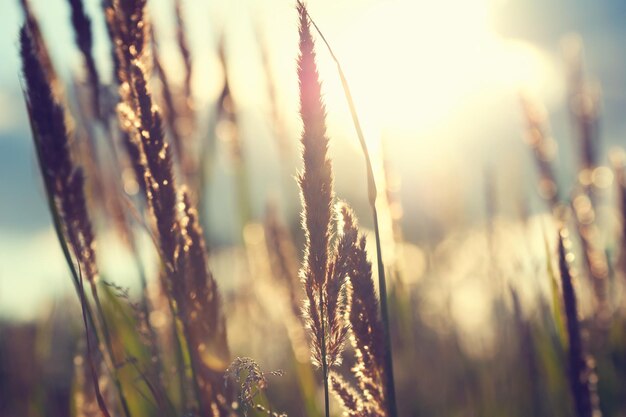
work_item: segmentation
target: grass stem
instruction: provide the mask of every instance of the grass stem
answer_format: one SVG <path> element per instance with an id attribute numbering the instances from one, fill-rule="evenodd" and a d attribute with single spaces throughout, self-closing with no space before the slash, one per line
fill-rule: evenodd
<path id="1" fill-rule="evenodd" d="M 353 121 L 366 162 L 367 177 L 368 183 L 368 194 L 369 202 L 372 212 L 375 231 L 377 258 L 377 264 L 380 296 L 381 318 L 383 323 L 384 335 L 384 347 L 385 373 L 384 377 L 385 381 L 385 395 L 387 402 L 390 417 L 397 417 L 397 409 L 395 395 L 395 386 L 393 372 L 393 364 L 392 349 L 390 333 L 390 323 L 388 309 L 386 285 L 385 273 L 381 247 L 377 212 L 376 205 L 377 191 L 371 162 L 367 146 L 348 83 L 339 61 L 332 50 L 330 45 L 315 22 L 307 11 L 307 15 L 326 46 L 331 56 L 337 67 L 346 99 L 350 110 Z"/>
<path id="2" fill-rule="evenodd" d="M 329 406 L 329 396 L 328 373 L 327 355 L 326 348 L 326 332 L 324 320 L 323 288 L 320 285 L 319 294 L 319 306 L 321 326 L 322 340 L 321 347 L 323 380 L 324 386 L 324 395 L 325 413 L 325 417 L 330 417 Z"/>

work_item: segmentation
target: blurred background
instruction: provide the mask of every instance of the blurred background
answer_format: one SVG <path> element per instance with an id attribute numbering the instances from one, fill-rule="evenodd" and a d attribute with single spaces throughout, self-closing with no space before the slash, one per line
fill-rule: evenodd
<path id="1" fill-rule="evenodd" d="M 626 3 L 620 1 L 546 0 L 310 0 L 309 12 L 332 46 L 349 81 L 377 177 L 383 256 L 388 276 L 392 341 L 400 415 L 499 416 L 573 416 L 572 400 L 567 371 L 568 335 L 564 327 L 558 261 L 571 262 L 579 304 L 582 338 L 591 356 L 585 358 L 585 374 L 606 415 L 625 416 L 626 380 L 626 198 L 625 153 L 620 160 L 616 149 L 626 147 L 626 25 Z M 271 401 L 292 415 L 321 416 L 322 395 L 297 316 L 302 296 L 294 285 L 302 252 L 301 208 L 295 175 L 301 169 L 299 95 L 296 68 L 299 34 L 294 0 L 182 0 L 182 15 L 192 55 L 191 101 L 182 93 L 186 71 L 177 36 L 175 0 L 148 0 L 160 61 L 179 102 L 188 103 L 175 125 L 196 143 L 201 167 L 197 172 L 200 217 L 209 245 L 209 262 L 222 296 L 232 357 L 251 356 L 268 369 L 285 369 L 285 376 L 272 380 Z M 3 0 L 0 22 L 0 414 L 24 406 L 40 416 L 65 412 L 80 398 L 82 361 L 79 304 L 51 223 L 23 99 L 18 50 L 18 30 L 23 21 L 19 0 Z M 141 253 L 136 259 L 115 230 L 114 211 L 92 190 L 87 169 L 88 192 L 97 239 L 97 253 L 107 314 L 117 331 L 124 355 L 141 345 L 137 321 L 122 322 L 141 295 L 137 271 L 144 267 L 150 282 L 145 298 L 156 304 L 145 321 L 161 330 L 160 345 L 170 355 L 173 344 L 165 332 L 168 314 L 157 285 L 158 263 L 148 233 L 136 223 L 132 229 Z M 318 36 L 316 52 L 326 108 L 336 194 L 352 206 L 368 239 L 369 260 L 375 259 L 364 161 L 335 64 Z M 103 137 L 104 130 L 82 133 L 85 72 L 74 38 L 67 0 L 31 0 L 64 90 L 78 144 Z M 93 27 L 95 58 L 105 93 L 113 96 L 111 51 L 99 0 L 84 0 Z M 556 256 L 557 227 L 562 219 L 574 238 L 570 253 Z M 155 75 L 150 81 L 155 101 L 164 104 L 163 81 Z M 126 386 L 135 387 L 136 376 L 124 366 Z M 131 183 L 122 171 L 124 197 L 132 196 Z M 279 251 L 286 261 L 282 275 L 275 270 Z M 343 372 L 355 362 L 348 347 Z M 143 399 L 136 397 L 134 407 L 146 408 Z M 187 406 L 182 388 L 179 405 Z M 168 121 L 166 137 L 174 131 Z"/>
<path id="2" fill-rule="evenodd" d="M 413 244 L 434 245 L 443 238 L 444 230 L 465 230 L 485 223 L 484 185 L 486 169 L 493 172 L 499 214 L 515 216 L 520 195 L 527 199 L 531 213 L 546 210 L 536 195 L 532 159 L 522 140 L 523 126 L 518 93 L 526 91 L 547 107 L 556 143 L 569 145 L 571 134 L 566 102 L 567 70 L 563 56 L 564 45 L 576 38 L 583 40 L 585 71 L 602 92 L 601 149 L 623 142 L 626 131 L 626 52 L 624 48 L 626 4 L 620 1 L 540 0 L 325 0 L 310 2 L 310 12 L 331 43 L 347 74 L 376 164 L 380 166 L 383 156 L 391 162 L 399 182 L 404 237 Z M 299 122 L 296 72 L 297 40 L 296 15 L 293 2 L 285 0 L 256 0 L 216 1 L 185 0 L 182 7 L 189 31 L 194 69 L 193 85 L 200 127 L 208 126 L 209 110 L 220 94 L 224 77 L 216 47 L 223 38 L 232 93 L 239 110 L 239 125 L 252 193 L 252 218 L 262 217 L 269 199 L 278 200 L 286 218 L 294 225 L 298 223 L 299 203 L 294 176 L 300 165 L 298 157 Z M 21 89 L 17 34 L 23 19 L 17 0 L 4 0 L 0 17 L 0 273 L 0 315 L 20 321 L 38 316 L 56 297 L 72 290 L 66 266 L 53 233 L 36 162 Z M 323 81 L 338 195 L 354 205 L 364 224 L 369 227 L 363 163 L 354 129 L 334 66 L 325 48 L 318 48 L 318 60 Z M 65 81 L 81 75 L 81 59 L 73 41 L 66 0 L 32 0 L 32 5 L 40 21 L 56 67 Z M 207 207 L 211 246 L 228 248 L 239 239 L 237 220 L 228 216 L 235 204 L 232 173 L 218 143 L 212 194 Z M 151 0 L 148 5 L 159 35 L 164 64 L 174 84 L 182 82 L 182 63 L 176 44 L 172 1 Z M 265 57 L 277 83 L 277 95 L 293 167 L 278 163 L 278 151 L 267 121 L 270 112 L 267 79 L 260 69 Z M 96 61 L 105 83 L 110 82 L 109 48 L 98 0 L 86 0 L 87 10 L 93 19 Z M 559 155 L 559 174 L 567 183 L 577 163 L 564 145 Z M 124 255 L 105 247 L 104 262 L 123 272 Z M 122 272 L 115 281 L 127 282 Z"/>

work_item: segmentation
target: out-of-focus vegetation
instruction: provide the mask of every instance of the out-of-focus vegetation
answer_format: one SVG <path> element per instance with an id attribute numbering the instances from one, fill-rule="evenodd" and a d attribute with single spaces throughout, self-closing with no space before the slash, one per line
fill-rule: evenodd
<path id="1" fill-rule="evenodd" d="M 333 144 L 326 131 L 326 111 L 316 60 L 330 50 L 302 4 L 298 3 L 299 57 L 292 56 L 299 83 L 300 109 L 282 108 L 275 95 L 282 81 L 273 77 L 267 55 L 273 48 L 257 33 L 264 66 L 248 69 L 263 74 L 267 82 L 270 114 L 263 114 L 275 140 L 284 196 L 302 195 L 302 225 L 287 222 L 281 200 L 268 198 L 264 217 L 254 216 L 250 167 L 228 71 L 229 59 L 222 39 L 216 50 L 224 73 L 218 98 L 207 110 L 196 105 L 192 80 L 203 75 L 195 71 L 180 0 L 172 1 L 182 76 L 171 82 L 171 65 L 158 48 L 161 34 L 142 0 L 105 0 L 98 16 L 88 16 L 81 0 L 70 0 L 71 23 L 84 67 L 72 84 L 58 77 L 37 19 L 26 0 L 21 1 L 25 22 L 20 35 L 23 86 L 37 160 L 53 224 L 77 293 L 34 322 L 0 322 L 0 416 L 228 416 L 233 415 L 350 416 L 626 416 L 626 182 L 623 150 L 602 154 L 599 94 L 584 71 L 580 42 L 568 45 L 568 108 L 572 129 L 572 152 L 579 157 L 575 178 L 564 179 L 545 111 L 530 95 L 521 94 L 520 118 L 525 122 L 524 137 L 536 166 L 531 182 L 545 207 L 531 211 L 530 196 L 517 189 L 502 194 L 495 185 L 502 172 L 469 160 L 461 170 L 483 171 L 483 225 L 461 225 L 456 215 L 435 225 L 432 238 L 412 243 L 404 227 L 412 213 L 403 211 L 396 165 L 384 152 L 372 154 L 377 171 L 360 159 L 350 168 L 362 173 L 360 186 L 376 201 L 374 222 L 363 209 L 362 224 L 376 226 L 373 231 L 360 227 L 350 206 L 367 207 L 367 201 L 346 201 L 334 192 L 333 162 L 326 152 Z M 104 85 L 93 55 L 92 18 L 105 20 L 111 48 L 112 85 Z M 216 163 L 226 163 L 232 171 L 236 210 L 210 213 L 211 201 L 222 198 L 212 174 Z M 119 249 L 130 262 L 136 283 L 131 289 L 120 286 L 112 270 L 101 267 L 100 255 L 108 245 Z M 237 223 L 237 244 L 231 247 L 213 247 L 208 215 Z M 301 137 L 289 137 L 284 115 L 300 113 L 303 129 Z M 501 215 L 502 204 L 516 208 L 517 216 Z M 292 148 L 302 152 L 302 165 L 293 160 Z M 358 109 L 351 108 L 358 127 Z"/>

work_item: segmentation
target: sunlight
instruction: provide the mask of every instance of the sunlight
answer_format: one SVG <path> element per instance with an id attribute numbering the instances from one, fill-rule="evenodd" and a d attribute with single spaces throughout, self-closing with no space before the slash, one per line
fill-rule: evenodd
<path id="1" fill-rule="evenodd" d="M 398 131 L 413 136 L 423 133 L 450 119 L 452 112 L 464 109 L 477 113 L 476 101 L 478 93 L 496 95 L 520 90 L 541 91 L 543 95 L 554 96 L 554 65 L 545 54 L 529 44 L 504 40 L 491 30 L 489 19 L 488 6 L 485 0 L 458 1 L 450 0 L 436 2 L 398 1 L 381 2 L 357 18 L 341 31 L 342 37 L 336 39 L 336 49 L 352 88 L 357 106 L 371 142 L 377 142 L 382 131 Z M 339 80 L 325 79 L 328 106 L 346 106 Z M 332 64 L 322 62 L 321 66 L 327 65 L 329 71 L 334 70 Z"/>
<path id="2" fill-rule="evenodd" d="M 615 361 L 626 352 L 626 157 L 622 111 L 626 104 L 622 23 L 614 5 L 514 0 L 252 0 L 230 1 L 180 0 L 10 0 L 0 19 L 0 115 L 0 393 L 0 416 L 120 415 L 124 417 L 269 415 L 274 416 L 532 416 L 625 416 L 626 361 Z"/>

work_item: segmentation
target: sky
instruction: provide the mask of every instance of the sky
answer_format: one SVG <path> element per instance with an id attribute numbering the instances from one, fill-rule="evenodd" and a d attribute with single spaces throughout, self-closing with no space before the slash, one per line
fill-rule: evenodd
<path id="1" fill-rule="evenodd" d="M 426 239 L 424 225 L 448 212 L 470 220 L 481 217 L 484 206 L 475 196 L 482 192 L 484 165 L 500 173 L 498 181 L 503 193 L 516 187 L 532 193 L 528 178 L 530 161 L 521 139 L 522 125 L 518 100 L 519 90 L 527 91 L 547 106 L 556 140 L 566 148 L 571 136 L 564 105 L 566 72 L 562 51 L 563 39 L 582 38 L 587 72 L 601 87 L 603 147 L 624 143 L 626 99 L 625 3 L 620 1 L 550 0 L 309 0 L 310 12 L 331 43 L 348 77 L 370 148 L 378 158 L 381 141 L 402 180 L 406 235 L 417 242 Z M 297 20 L 292 0 L 182 0 L 194 59 L 194 89 L 199 111 L 206 110 L 219 94 L 222 76 L 215 47 L 222 36 L 225 41 L 233 94 L 241 111 L 243 138 L 253 186 L 255 214 L 260 217 L 268 198 L 281 192 L 275 145 L 269 138 L 267 88 L 261 69 L 260 41 L 267 45 L 270 65 L 280 87 L 279 100 L 296 153 L 299 128 L 295 63 L 297 52 Z M 33 305 L 70 288 L 66 269 L 52 233 L 35 160 L 20 87 L 17 34 L 22 19 L 17 0 L 4 0 L 0 17 L 0 259 L 0 313 L 25 319 L 34 313 Z M 327 52 L 318 44 L 318 62 L 323 83 L 338 193 L 364 212 L 366 192 L 361 155 L 336 70 Z M 66 0 L 31 0 L 58 69 L 65 81 L 81 71 L 80 58 L 73 41 Z M 172 0 L 150 0 L 150 12 L 157 28 L 167 70 L 174 82 L 180 82 L 182 65 L 175 46 Z M 94 25 L 96 61 L 105 81 L 110 81 L 109 49 L 97 0 L 85 0 Z M 210 207 L 210 213 L 233 213 L 232 179 L 223 157 L 218 164 L 217 191 L 226 198 Z M 232 244 L 235 226 L 232 218 L 212 215 L 217 243 Z M 298 203 L 294 182 L 291 197 L 284 202 L 287 216 L 297 220 Z M 564 174 L 572 171 L 571 154 L 561 153 Z"/>

